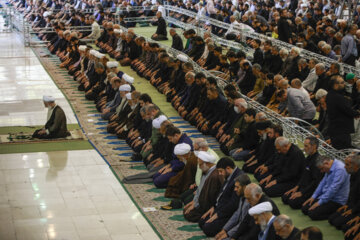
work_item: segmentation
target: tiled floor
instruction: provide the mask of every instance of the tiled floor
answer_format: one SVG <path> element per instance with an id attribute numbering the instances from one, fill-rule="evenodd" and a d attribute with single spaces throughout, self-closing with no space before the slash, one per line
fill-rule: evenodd
<path id="1" fill-rule="evenodd" d="M 0 154 L 0 240 L 22 239 L 26 240 L 57 239 L 61 240 L 92 239 L 97 240 L 118 239 L 125 240 L 138 239 L 155 240 L 159 238 L 134 205 L 125 191 L 99 154 L 94 150 L 77 151 L 46 152 L 13 154 Z M 42 94 L 52 94 L 65 111 L 69 123 L 77 123 L 69 105 L 62 94 L 57 88 L 30 49 L 24 48 L 16 35 L 0 33 L 0 126 L 35 125 L 43 125 L 46 118 L 46 110 L 42 107 Z"/>
<path id="2" fill-rule="evenodd" d="M 53 239 L 73 240 L 78 239 L 94 239 L 98 240 L 113 239 L 159 239 L 134 205 L 107 165 L 95 150 L 86 150 L 84 151 L 42 152 L 37 153 L 5 154 L 0 155 L 0 239 L 24 239 L 28 240 Z"/>
<path id="3" fill-rule="evenodd" d="M 43 106 L 42 95 L 51 95 L 55 97 L 57 102 L 64 110 L 66 114 L 68 123 L 77 123 L 71 108 L 60 91 L 53 82 L 36 57 L 30 48 L 25 48 L 18 34 L 12 33 L 1 33 L 0 36 L 0 87 L 0 126 L 19 126 L 42 125 L 45 123 L 47 110 Z"/>

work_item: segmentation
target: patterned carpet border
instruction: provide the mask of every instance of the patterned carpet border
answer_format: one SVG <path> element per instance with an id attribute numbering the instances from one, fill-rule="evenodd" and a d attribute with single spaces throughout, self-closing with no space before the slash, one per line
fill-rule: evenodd
<path id="1" fill-rule="evenodd" d="M 109 165 L 115 175 L 141 213 L 149 223 L 161 239 L 187 239 L 191 240 L 200 239 L 206 239 L 206 237 L 197 225 L 184 220 L 182 210 L 166 211 L 159 210 L 160 206 L 164 205 L 171 200 L 164 197 L 164 190 L 156 189 L 153 184 L 139 184 L 133 185 L 123 184 L 121 181 L 124 177 L 145 171 L 142 163 L 129 162 L 132 151 L 130 147 L 123 141 L 118 139 L 113 135 L 106 132 L 106 127 L 107 121 L 102 120 L 93 103 L 85 99 L 83 92 L 77 90 L 78 84 L 73 80 L 72 76 L 68 75 L 66 69 L 59 68 L 60 61 L 56 56 L 52 56 L 45 47 L 31 48 L 45 69 L 52 78 L 55 83 L 65 96 L 70 104 L 85 135 L 93 146 Z M 202 135 L 196 128 L 190 125 L 179 117 L 169 117 L 176 126 L 193 138 L 201 137 L 207 139 L 210 145 L 214 150 L 218 150 L 219 146 L 214 138 Z M 144 212 L 143 207 L 155 207 L 158 211 L 152 212 Z"/>

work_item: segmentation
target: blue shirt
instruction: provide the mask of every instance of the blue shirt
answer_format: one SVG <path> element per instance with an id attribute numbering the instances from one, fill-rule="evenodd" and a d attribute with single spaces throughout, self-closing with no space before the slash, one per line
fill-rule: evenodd
<path id="1" fill-rule="evenodd" d="M 346 204 L 348 197 L 350 189 L 350 175 L 346 171 L 344 167 L 344 163 L 340 161 L 335 159 L 331 167 L 329 172 L 325 174 L 319 185 L 312 196 L 315 199 L 319 199 L 319 205 L 332 201 L 338 203 L 342 205 Z"/>

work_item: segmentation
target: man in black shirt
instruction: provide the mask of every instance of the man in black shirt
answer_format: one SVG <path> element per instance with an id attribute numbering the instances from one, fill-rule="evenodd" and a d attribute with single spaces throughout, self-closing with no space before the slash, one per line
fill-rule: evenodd
<path id="1" fill-rule="evenodd" d="M 331 90 L 329 92 L 326 98 L 327 109 L 329 120 L 329 134 L 332 146 L 337 149 L 342 149 L 351 148 L 351 138 L 350 134 L 354 132 L 354 118 L 360 116 L 360 113 L 352 108 L 351 101 L 346 98 L 343 93 L 345 83 L 342 77 L 338 76 L 334 76 L 330 81 Z"/>
<path id="2" fill-rule="evenodd" d="M 293 240 L 297 239 L 298 233 L 299 233 L 299 229 L 294 226 L 292 220 L 287 216 L 283 214 L 281 214 L 275 218 L 273 222 L 273 226 L 277 236 L 278 236 L 282 239 L 287 240 Z"/>
<path id="3" fill-rule="evenodd" d="M 169 32 L 172 38 L 172 43 L 171 47 L 179 51 L 183 51 L 183 42 L 180 36 L 176 33 L 175 29 L 171 28 Z"/>
<path id="4" fill-rule="evenodd" d="M 265 178 L 260 181 L 260 185 L 263 187 L 264 191 L 268 196 L 273 197 L 278 197 L 283 195 L 287 191 L 295 186 L 303 171 L 305 159 L 302 152 L 296 145 L 291 143 L 288 138 L 282 137 L 278 137 L 275 141 L 275 146 L 278 153 L 280 155 L 277 167 Z"/>
<path id="5" fill-rule="evenodd" d="M 316 167 L 316 160 L 319 155 L 318 152 L 318 148 L 319 142 L 317 138 L 313 137 L 307 137 L 304 142 L 304 149 L 307 156 L 305 162 L 305 168 L 301 176 L 299 181 L 296 186 L 285 193 L 282 197 L 282 199 L 285 204 L 289 204 L 291 208 L 297 209 L 301 209 L 302 205 L 313 193 L 321 180 L 323 176 L 318 167 Z"/>
<path id="6" fill-rule="evenodd" d="M 156 33 L 152 35 L 151 39 L 152 39 L 156 41 L 166 40 L 168 39 L 167 37 L 166 22 L 162 16 L 162 12 L 158 11 L 156 14 L 156 16 L 158 19 L 157 24 L 157 28 Z"/>

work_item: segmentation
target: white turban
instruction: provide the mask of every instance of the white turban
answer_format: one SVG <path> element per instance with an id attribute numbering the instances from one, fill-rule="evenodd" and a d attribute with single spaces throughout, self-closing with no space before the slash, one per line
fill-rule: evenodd
<path id="1" fill-rule="evenodd" d="M 121 34 L 122 32 L 122 30 L 118 29 L 114 29 L 114 33 L 117 34 Z"/>
<path id="2" fill-rule="evenodd" d="M 188 62 L 188 57 L 187 56 L 183 54 L 179 54 L 178 56 L 177 54 L 177 59 L 183 62 Z"/>
<path id="3" fill-rule="evenodd" d="M 131 100 L 132 98 L 130 91 L 129 93 L 128 93 L 125 95 L 128 100 Z"/>
<path id="4" fill-rule="evenodd" d="M 45 18 L 49 16 L 50 14 L 51 16 L 51 12 L 47 11 L 46 10 L 43 14 L 43 18 L 44 16 Z"/>
<path id="5" fill-rule="evenodd" d="M 81 51 L 85 51 L 87 48 L 87 46 L 85 45 L 81 45 L 77 48 Z"/>
<path id="6" fill-rule="evenodd" d="M 159 129 L 162 123 L 167 120 L 167 117 L 164 115 L 160 115 L 159 117 L 154 119 L 152 122 L 153 127 L 157 129 Z"/>
<path id="7" fill-rule="evenodd" d="M 124 73 L 122 77 L 124 80 L 130 84 L 132 84 L 134 82 L 134 78 L 130 76 L 125 73 Z"/>
<path id="8" fill-rule="evenodd" d="M 44 94 L 43 99 L 43 101 L 46 102 L 54 102 L 55 100 L 56 99 L 52 96 L 45 96 Z"/>
<path id="9" fill-rule="evenodd" d="M 274 209 L 273 208 L 270 202 L 265 202 L 258 204 L 249 209 L 249 215 L 254 216 L 252 215 L 256 215 L 266 212 L 270 212 Z"/>
<path id="10" fill-rule="evenodd" d="M 92 48 L 89 52 L 91 55 L 96 56 L 96 55 L 98 51 L 97 51 L 93 49 Z"/>
<path id="11" fill-rule="evenodd" d="M 301 8 L 306 7 L 307 7 L 307 4 L 303 3 L 305 4 L 301 4 Z"/>
<path id="12" fill-rule="evenodd" d="M 200 151 L 196 154 L 198 158 L 205 162 L 211 163 L 215 163 L 216 161 L 216 157 L 213 155 L 204 151 Z"/>
<path id="13" fill-rule="evenodd" d="M 106 55 L 99 52 L 97 52 L 96 55 L 96 57 L 100 59 Z"/>
<path id="14" fill-rule="evenodd" d="M 191 150 L 191 146 L 189 144 L 183 143 L 179 143 L 181 144 L 177 144 L 174 148 L 174 154 L 177 155 L 184 155 L 190 152 Z"/>
<path id="15" fill-rule="evenodd" d="M 108 61 L 107 63 L 107 67 L 110 68 L 114 68 L 118 67 L 118 62 L 116 61 Z"/>
<path id="16" fill-rule="evenodd" d="M 122 85 L 120 86 L 119 91 L 125 91 L 130 92 L 131 90 L 131 86 L 127 84 Z"/>

